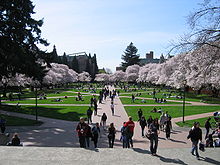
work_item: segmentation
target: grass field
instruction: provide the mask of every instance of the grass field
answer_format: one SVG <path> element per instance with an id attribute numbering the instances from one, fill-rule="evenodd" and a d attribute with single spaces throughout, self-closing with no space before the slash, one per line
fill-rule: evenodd
<path id="1" fill-rule="evenodd" d="M 37 108 L 38 112 L 39 117 L 40 116 L 52 118 L 57 119 L 72 121 L 78 121 L 80 117 L 86 117 L 86 114 L 88 107 L 84 106 L 46 106 L 40 106 Z M 23 106 L 18 109 L 17 110 L 16 106 L 1 106 L 0 108 L 3 110 L 8 111 L 22 113 L 26 114 L 35 115 L 36 114 L 36 108 L 33 106 Z"/>
<path id="2" fill-rule="evenodd" d="M 205 125 L 205 123 L 208 118 L 209 117 L 204 117 L 206 118 L 200 118 L 198 119 L 185 121 L 185 123 L 181 122 L 179 122 L 175 123 L 181 127 L 193 127 L 191 126 L 195 123 L 193 122 L 199 122 L 201 127 L 204 127 Z M 212 117 L 214 116 L 210 116 L 211 118 L 210 123 L 215 122 L 214 118 Z"/>
<path id="3" fill-rule="evenodd" d="M 143 100 L 141 99 L 136 98 L 134 103 L 133 103 L 131 98 L 127 98 L 121 97 L 120 99 L 123 105 L 124 104 L 143 104 L 141 105 L 148 104 L 156 104 L 160 105 L 169 104 L 184 104 L 181 102 L 169 102 L 169 101 L 168 99 L 166 103 L 157 103 L 153 100 L 144 100 L 147 102 L 145 103 L 140 102 Z"/>
<path id="4" fill-rule="evenodd" d="M 64 96 L 61 96 L 57 98 L 61 98 L 62 101 L 61 102 L 57 102 L 56 103 L 55 98 L 51 98 L 43 100 L 39 100 L 38 98 L 38 104 L 90 104 L 90 100 L 92 96 L 83 96 L 84 101 L 76 101 L 76 97 L 72 97 L 64 98 Z M 9 101 L 4 101 L 4 103 L 19 103 L 17 102 L 24 104 L 35 104 L 35 99 L 27 99 L 23 100 L 19 100 Z"/>
<path id="5" fill-rule="evenodd" d="M 147 118 L 151 115 L 154 118 L 159 118 L 161 114 L 159 113 L 155 113 L 149 112 L 155 107 L 151 106 L 146 106 L 148 107 L 140 106 L 125 106 L 125 109 L 128 115 L 133 117 L 133 119 L 137 121 L 138 119 L 137 111 L 138 111 L 140 107 L 143 111 L 144 116 Z M 187 116 L 191 115 L 204 113 L 211 112 L 219 111 L 220 109 L 220 107 L 218 106 L 186 106 L 185 111 L 185 115 Z M 177 117 L 181 117 L 182 115 L 182 106 L 163 106 L 165 107 L 161 107 L 164 112 L 167 111 L 173 118 Z M 157 110 L 160 106 L 156 106 Z"/>
<path id="6" fill-rule="evenodd" d="M 36 126 L 36 125 L 38 126 L 42 124 L 43 123 L 39 121 L 37 122 L 34 120 L 26 119 L 17 117 L 11 116 L 0 114 L 0 116 L 4 118 L 5 120 L 6 118 L 6 126 Z"/>

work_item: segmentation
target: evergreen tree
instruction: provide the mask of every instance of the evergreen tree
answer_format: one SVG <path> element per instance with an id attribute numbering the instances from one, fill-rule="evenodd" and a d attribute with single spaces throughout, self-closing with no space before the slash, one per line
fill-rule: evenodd
<path id="1" fill-rule="evenodd" d="M 45 53 L 38 48 L 37 44 L 41 44 L 46 46 L 48 45 L 47 41 L 41 38 L 41 32 L 40 28 L 43 24 L 43 20 L 36 20 L 31 17 L 34 12 L 34 6 L 30 0 L 10 0 L 12 1 L 5 0 L 1 0 L 0 3 L 0 60 L 1 58 L 0 67 L 0 81 L 3 76 L 8 77 L 13 76 L 17 73 L 25 74 L 30 77 L 34 77 L 36 79 L 41 79 L 44 74 L 45 67 L 41 67 L 41 64 L 37 60 L 44 58 Z"/>
<path id="2" fill-rule="evenodd" d="M 79 73 L 79 66 L 78 61 L 76 57 L 77 56 L 74 56 L 71 64 L 71 68 L 78 73 Z"/>
<path id="3" fill-rule="evenodd" d="M 69 66 L 68 60 L 65 52 L 64 53 L 62 59 L 62 63 Z"/>
<path id="4" fill-rule="evenodd" d="M 97 66 L 97 61 L 96 54 L 94 54 L 94 56 L 92 58 L 93 70 L 93 74 L 91 75 L 93 79 L 94 77 L 95 79 L 95 75 L 99 73 L 98 64 Z"/>
<path id="5" fill-rule="evenodd" d="M 86 62 L 86 70 L 85 71 L 89 73 L 91 75 L 92 72 L 90 62 L 91 59 L 89 57 Z"/>
<path id="6" fill-rule="evenodd" d="M 54 44 L 53 50 L 51 54 L 52 58 L 52 62 L 55 63 L 63 64 L 62 63 L 62 59 L 58 56 L 56 48 L 56 47 Z"/>
<path id="7" fill-rule="evenodd" d="M 131 65 L 138 64 L 140 60 L 139 57 L 138 53 L 137 55 L 138 49 L 133 45 L 132 41 L 127 47 L 124 53 L 124 55 L 122 55 L 122 60 L 125 62 L 122 62 L 123 71 L 124 69 L 125 71 L 127 67 Z"/>

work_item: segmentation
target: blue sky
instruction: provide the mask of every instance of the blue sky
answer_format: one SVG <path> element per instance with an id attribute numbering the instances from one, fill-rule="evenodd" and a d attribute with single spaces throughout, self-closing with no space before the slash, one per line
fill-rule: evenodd
<path id="1" fill-rule="evenodd" d="M 54 44 L 56 45 L 58 54 L 61 55 L 65 52 L 68 54 L 84 51 L 92 54 L 96 53 L 99 67 L 106 67 L 115 70 L 115 67 L 121 63 L 121 56 L 129 43 L 132 42 L 136 46 L 141 57 L 145 56 L 146 52 L 154 51 L 155 57 L 159 57 L 161 53 L 166 54 L 171 41 L 173 40 L 177 40 L 180 35 L 189 31 L 186 21 L 186 18 L 190 12 L 199 7 L 198 4 L 202 2 L 202 0 L 33 0 L 36 14 L 32 17 L 39 19 L 44 18 L 44 24 L 42 28 L 42 37 L 47 39 L 50 44 L 45 50 L 51 51 Z"/>

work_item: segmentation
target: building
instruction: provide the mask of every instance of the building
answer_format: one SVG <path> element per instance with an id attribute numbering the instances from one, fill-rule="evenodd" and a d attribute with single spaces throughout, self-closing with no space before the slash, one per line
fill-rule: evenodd
<path id="1" fill-rule="evenodd" d="M 146 58 L 140 58 L 140 62 L 138 63 L 142 66 L 150 63 L 156 63 L 156 64 L 165 62 L 166 60 L 163 54 L 162 53 L 159 59 L 155 58 L 154 57 L 154 52 L 152 51 L 148 52 L 150 53 L 146 53 Z"/>

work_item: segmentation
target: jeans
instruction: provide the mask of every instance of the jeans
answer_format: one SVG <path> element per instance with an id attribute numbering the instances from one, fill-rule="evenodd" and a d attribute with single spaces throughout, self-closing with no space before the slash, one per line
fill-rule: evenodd
<path id="1" fill-rule="evenodd" d="M 208 136 L 209 134 L 209 128 L 207 129 L 206 127 L 206 131 L 205 140 Z"/>
<path id="2" fill-rule="evenodd" d="M 98 138 L 99 135 L 97 134 L 95 134 L 93 135 L 94 147 L 97 148 Z"/>
<path id="3" fill-rule="evenodd" d="M 158 145 L 158 135 L 152 134 L 151 133 L 150 144 L 150 150 L 152 154 L 156 154 Z"/>
<path id="4" fill-rule="evenodd" d="M 111 138 L 109 138 L 109 148 L 113 148 L 114 143 L 115 139 L 115 136 L 111 136 Z"/>
<path id="5" fill-rule="evenodd" d="M 199 157 L 198 150 L 198 142 L 200 141 L 196 140 L 192 140 L 192 148 L 191 152 L 193 155 L 195 151 L 196 156 Z"/>
<path id="6" fill-rule="evenodd" d="M 89 149 L 90 146 L 90 137 L 85 137 L 86 145 Z"/>
<path id="7" fill-rule="evenodd" d="M 127 134 L 127 142 L 128 148 L 130 148 L 130 144 L 133 149 L 133 141 L 132 136 L 133 138 L 133 132 L 130 132 L 128 136 Z"/>
<path id="8" fill-rule="evenodd" d="M 144 135 L 144 131 L 145 127 L 141 127 L 142 135 L 143 137 Z"/>
<path id="9" fill-rule="evenodd" d="M 128 148 L 128 139 L 127 141 L 128 137 L 124 135 L 122 137 L 123 144 L 123 148 Z"/>
<path id="10" fill-rule="evenodd" d="M 79 141 L 81 149 L 82 148 L 86 148 L 85 137 L 86 136 L 79 136 Z"/>
<path id="11" fill-rule="evenodd" d="M 92 124 L 92 116 L 90 115 L 88 115 L 88 125 L 91 121 Z"/>

